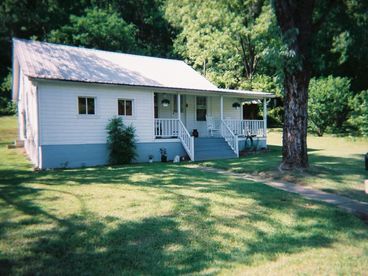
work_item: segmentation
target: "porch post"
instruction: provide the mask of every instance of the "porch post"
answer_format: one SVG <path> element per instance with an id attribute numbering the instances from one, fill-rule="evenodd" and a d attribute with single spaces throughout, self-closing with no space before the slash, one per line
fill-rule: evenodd
<path id="1" fill-rule="evenodd" d="M 178 119 L 181 120 L 181 95 L 179 92 L 177 95 L 177 105 Z"/>
<path id="2" fill-rule="evenodd" d="M 263 101 L 263 113 L 264 129 L 264 137 L 267 137 L 267 105 L 266 98 L 264 98 Z"/>
<path id="3" fill-rule="evenodd" d="M 225 119 L 223 117 L 223 96 L 221 96 L 220 101 L 220 116 L 221 120 Z"/>

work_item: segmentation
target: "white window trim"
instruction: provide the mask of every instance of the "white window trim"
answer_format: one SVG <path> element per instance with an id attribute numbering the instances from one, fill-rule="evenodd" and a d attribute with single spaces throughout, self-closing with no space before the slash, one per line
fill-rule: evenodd
<path id="1" fill-rule="evenodd" d="M 195 121 L 198 122 L 206 122 L 206 119 L 202 121 L 203 120 L 199 121 L 197 119 L 197 97 L 205 97 L 206 99 L 206 115 L 208 115 L 209 111 L 208 101 L 208 97 L 206 96 L 195 96 L 195 111 L 194 109 L 195 117 Z"/>
<path id="2" fill-rule="evenodd" d="M 120 117 L 128 119 L 134 119 L 136 118 L 135 113 L 136 107 L 135 103 L 135 99 L 129 98 L 117 98 L 116 103 L 116 113 L 118 117 Z M 119 100 L 132 101 L 132 115 L 119 115 L 119 109 L 118 102 Z"/>
<path id="3" fill-rule="evenodd" d="M 95 96 L 84 96 L 78 95 L 76 100 L 76 104 L 77 116 L 81 118 L 96 118 L 97 116 L 97 97 Z M 89 113 L 84 114 L 80 114 L 79 111 L 79 98 L 93 98 L 94 100 L 94 114 L 87 114 Z M 86 105 L 86 110 L 88 113 L 88 108 Z"/>

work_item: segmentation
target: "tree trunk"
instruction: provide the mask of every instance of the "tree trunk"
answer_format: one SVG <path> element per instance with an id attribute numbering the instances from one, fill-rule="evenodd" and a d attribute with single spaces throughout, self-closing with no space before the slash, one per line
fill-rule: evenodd
<path id="1" fill-rule="evenodd" d="M 307 142 L 307 111 L 308 93 L 309 77 L 306 72 L 300 72 L 297 74 L 285 74 L 284 85 L 284 115 L 283 138 L 283 147 L 282 152 L 283 158 L 282 169 L 304 168 L 308 167 Z"/>
<path id="2" fill-rule="evenodd" d="M 308 167 L 307 142 L 307 116 L 308 88 L 311 74 L 310 57 L 310 52 L 312 36 L 312 17 L 314 6 L 314 0 L 303 1 L 295 0 L 274 0 L 274 6 L 278 23 L 288 48 L 288 54 L 284 60 L 284 115 L 283 138 L 283 156 L 282 169 L 299 169 Z"/>

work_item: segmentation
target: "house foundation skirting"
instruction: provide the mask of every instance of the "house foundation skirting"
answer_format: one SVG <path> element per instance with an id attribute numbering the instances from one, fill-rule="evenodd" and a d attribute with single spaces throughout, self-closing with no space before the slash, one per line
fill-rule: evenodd
<path id="1" fill-rule="evenodd" d="M 257 149 L 258 150 L 267 148 L 267 139 L 262 137 L 254 137 L 253 140 L 253 147 L 256 147 Z M 239 138 L 239 151 L 241 151 L 245 149 L 246 145 L 246 140 L 245 138 L 241 138 L 240 140 Z M 249 148 L 249 141 L 247 141 L 247 145 Z"/>
<path id="2" fill-rule="evenodd" d="M 67 144 L 63 145 L 41 145 L 42 162 L 41 169 L 60 168 L 72 168 L 103 165 L 108 164 L 108 153 L 107 144 Z M 176 155 L 183 156 L 187 155 L 182 145 L 179 141 L 172 142 L 160 143 L 155 142 L 141 143 L 137 143 L 137 151 L 138 155 L 134 162 L 137 163 L 148 162 L 148 156 L 153 154 L 153 161 L 160 161 L 161 157 L 160 152 L 160 148 L 165 148 L 168 156 L 168 160 L 173 160 Z"/>

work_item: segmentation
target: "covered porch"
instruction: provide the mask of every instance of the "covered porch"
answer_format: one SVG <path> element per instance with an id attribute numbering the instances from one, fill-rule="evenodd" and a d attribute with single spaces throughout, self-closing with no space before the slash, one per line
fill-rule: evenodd
<path id="1" fill-rule="evenodd" d="M 199 157 L 200 150 L 206 148 L 210 151 L 220 151 L 219 147 L 224 150 L 227 148 L 233 153 L 233 157 L 238 157 L 242 142 L 248 137 L 261 140 L 266 147 L 267 135 L 267 97 L 256 97 L 252 98 L 244 95 L 223 95 L 215 93 L 176 93 L 165 92 L 154 94 L 154 136 L 156 140 L 180 140 L 190 159 L 193 160 L 201 160 Z M 262 105 L 263 113 L 262 119 L 257 120 L 245 119 L 243 110 L 246 104 L 253 100 Z M 214 144 L 212 148 L 207 145 Z"/>

